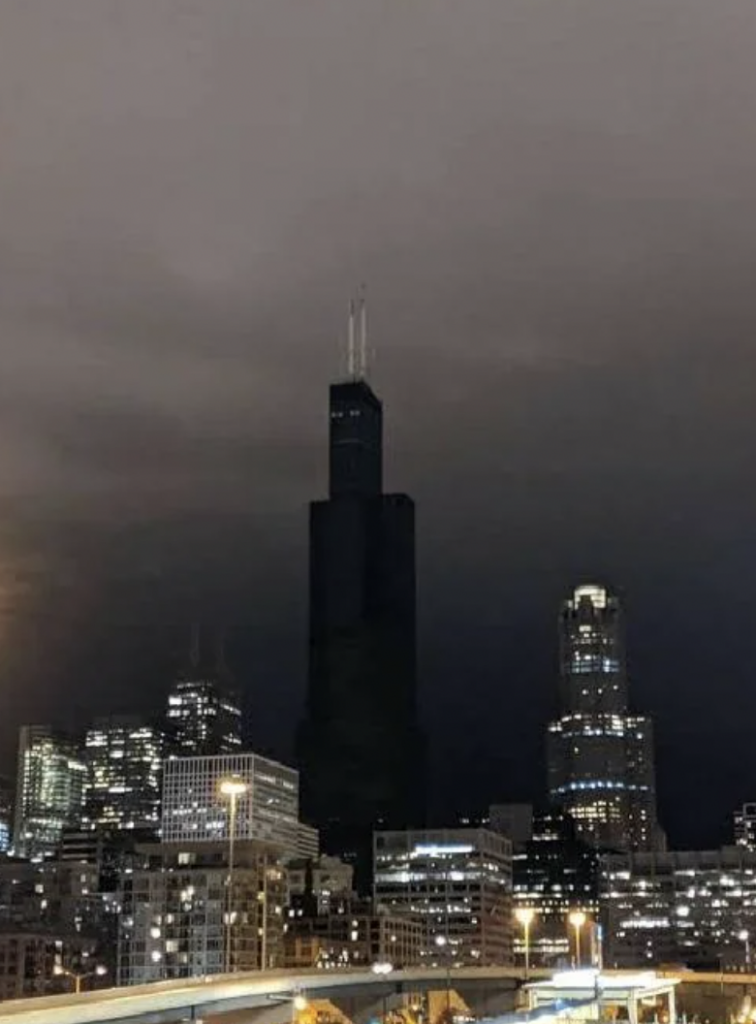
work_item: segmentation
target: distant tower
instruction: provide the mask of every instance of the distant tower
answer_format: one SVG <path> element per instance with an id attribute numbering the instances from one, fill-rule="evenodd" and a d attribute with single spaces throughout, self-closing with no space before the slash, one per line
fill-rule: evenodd
<path id="1" fill-rule="evenodd" d="M 579 836 L 600 849 L 639 850 L 656 848 L 663 840 L 656 818 L 656 806 L 652 724 L 649 718 L 629 713 L 623 611 L 619 598 L 600 585 L 579 586 L 563 604 L 560 619 L 560 692 L 561 718 L 549 725 L 549 787 L 552 800 L 573 817 Z"/>
<path id="2" fill-rule="evenodd" d="M 241 747 L 242 716 L 240 702 L 225 662 L 223 635 L 215 635 L 213 644 L 208 643 L 210 638 L 196 624 L 192 629 L 189 662 L 185 670 L 174 683 L 168 696 L 167 727 L 169 749 L 174 756 L 206 756 L 233 752 Z"/>
<path id="3" fill-rule="evenodd" d="M 299 739 L 304 816 L 320 828 L 324 849 L 357 864 L 357 884 L 364 886 L 369 876 L 373 828 L 422 824 L 424 812 L 424 749 L 418 722 L 416 687 L 415 559 L 415 505 L 407 495 L 382 493 L 382 404 L 366 380 L 366 313 L 363 300 L 360 312 L 360 344 L 356 352 L 354 306 L 350 308 L 347 378 L 330 387 L 329 500 L 314 502 L 310 509 L 310 618 L 309 673 L 306 708 Z"/>
<path id="4" fill-rule="evenodd" d="M 13 843 L 13 855 L 33 859 L 51 856 L 56 853 L 65 826 L 78 826 L 81 820 L 86 776 L 86 767 L 77 744 L 71 738 L 44 725 L 33 725 L 20 728 L 19 739 Z"/>

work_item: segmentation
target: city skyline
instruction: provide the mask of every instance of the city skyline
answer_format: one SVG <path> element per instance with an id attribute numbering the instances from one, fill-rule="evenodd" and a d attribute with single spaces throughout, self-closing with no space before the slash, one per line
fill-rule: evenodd
<path id="1" fill-rule="evenodd" d="M 752 471 L 755 306 L 750 276 L 756 184 L 751 102 L 756 31 L 741 1 L 675 0 L 617 6 L 520 2 L 462 8 L 445 0 L 390 14 L 357 0 L 346 17 L 336 4 L 223 4 L 223 14 L 177 4 L 66 4 L 67 16 L 50 20 L 42 3 L 10 1 L 0 42 L 0 85 L 12 97 L 0 184 L 6 210 L 0 242 L 0 331 L 2 335 L 0 521 L 0 768 L 13 771 L 18 726 L 52 719 L 66 729 L 89 714 L 148 713 L 174 679 L 172 660 L 193 620 L 228 624 L 228 657 L 243 690 L 250 745 L 290 763 L 306 677 L 306 504 L 322 490 L 326 387 L 338 372 L 346 298 L 364 280 L 371 305 L 371 379 L 391 410 L 387 490 L 407 491 L 417 501 L 420 701 L 431 750 L 431 782 L 453 808 L 474 793 L 517 798 L 542 785 L 543 723 L 553 719 L 557 655 L 552 616 L 566 589 L 588 578 L 624 588 L 633 700 L 655 723 L 660 816 L 674 846 L 705 847 L 726 836 L 733 808 L 755 798 L 756 756 L 746 726 L 756 712 L 752 672 L 756 597 L 750 584 L 755 498 Z"/>

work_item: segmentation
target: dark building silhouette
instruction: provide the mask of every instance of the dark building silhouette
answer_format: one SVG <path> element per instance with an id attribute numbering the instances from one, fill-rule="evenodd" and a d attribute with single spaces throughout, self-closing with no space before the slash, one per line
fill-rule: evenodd
<path id="1" fill-rule="evenodd" d="M 322 848 L 355 864 L 357 885 L 364 889 L 369 880 L 373 828 L 399 828 L 421 823 L 424 816 L 424 750 L 418 723 L 416 696 L 415 554 L 415 505 L 406 494 L 382 494 L 382 405 L 366 381 L 356 377 L 330 387 L 330 461 L 329 499 L 310 505 L 310 607 L 309 676 L 305 718 L 298 735 L 304 816 L 321 830 Z"/>
<path id="2" fill-rule="evenodd" d="M 561 717 L 549 725 L 549 787 L 551 800 L 572 816 L 579 836 L 599 849 L 632 850 L 653 849 L 664 842 L 657 822 L 652 724 L 649 718 L 630 713 L 628 705 L 628 676 L 626 667 L 623 610 L 619 598 L 598 585 L 581 586 L 563 604 L 560 619 L 560 692 Z"/>
<path id="3" fill-rule="evenodd" d="M 597 941 L 591 930 L 598 913 L 599 856 L 595 850 L 577 838 L 574 825 L 569 816 L 553 809 L 536 814 L 532 822 L 532 834 L 529 840 L 516 848 L 513 857 L 513 894 L 516 907 L 528 907 L 535 911 L 529 938 L 530 961 L 534 966 L 553 967 L 568 962 L 571 954 L 570 937 L 566 924 L 570 911 L 583 911 L 589 920 L 588 929 L 591 942 Z M 516 963 L 524 956 L 524 938 L 522 930 L 517 928 L 515 942 Z"/>
<path id="4" fill-rule="evenodd" d="M 237 751 L 241 746 L 242 715 L 239 697 L 225 662 L 222 634 L 211 636 L 194 625 L 188 665 L 175 681 L 169 693 L 166 720 L 166 727 L 168 751 L 171 756 L 212 756 Z"/>

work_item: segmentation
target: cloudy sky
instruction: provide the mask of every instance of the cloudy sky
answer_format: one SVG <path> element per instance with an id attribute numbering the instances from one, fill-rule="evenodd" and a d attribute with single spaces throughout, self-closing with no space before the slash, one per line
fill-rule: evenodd
<path id="1" fill-rule="evenodd" d="M 556 607 L 572 582 L 596 576 L 622 588 L 627 601 L 634 704 L 656 718 L 662 816 L 677 844 L 717 842 L 735 802 L 756 798 L 756 494 L 753 456 L 756 445 L 756 12 L 751 0 L 636 0 L 631 4 L 554 0 L 339 0 L 3 0 L 0 74 L 0 756 L 11 768 L 17 725 L 30 720 L 77 721 L 83 714 L 152 709 L 161 701 L 185 626 L 197 609 L 230 623 L 234 667 L 245 688 L 254 745 L 289 757 L 305 671 L 306 501 L 325 492 L 325 388 L 342 364 L 345 311 L 350 289 L 369 284 L 373 383 L 387 405 L 388 485 L 418 500 L 422 693 L 440 803 L 539 795 L 543 723 L 553 709 Z"/>

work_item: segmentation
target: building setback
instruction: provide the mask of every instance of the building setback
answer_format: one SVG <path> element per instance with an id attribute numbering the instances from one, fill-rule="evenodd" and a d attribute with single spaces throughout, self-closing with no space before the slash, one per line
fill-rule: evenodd
<path id="1" fill-rule="evenodd" d="M 86 777 L 86 767 L 76 743 L 69 737 L 46 726 L 23 726 L 20 731 L 17 770 L 17 786 L 14 819 L 13 850 L 16 856 L 34 858 L 55 855 L 64 827 L 80 823 Z"/>
<path id="2" fill-rule="evenodd" d="M 392 914 L 401 913 L 416 917 L 423 925 L 422 961 L 428 964 L 510 965 L 512 961 L 512 846 L 506 837 L 483 828 L 460 828 L 443 830 L 403 831 L 378 831 L 374 838 L 374 899 Z"/>
<path id="3" fill-rule="evenodd" d="M 652 724 L 648 718 L 629 713 L 623 613 L 619 599 L 600 585 L 579 586 L 563 605 L 560 620 L 560 717 L 548 726 L 548 748 L 549 789 L 552 802 L 571 815 L 580 836 L 598 848 L 618 851 L 651 849 L 663 844 L 663 836 L 657 823 Z"/>
<path id="4" fill-rule="evenodd" d="M 726 847 L 718 850 L 670 852 L 644 852 L 602 856 L 601 862 L 600 896 L 604 933 L 604 962 L 609 967 L 629 968 L 665 964 L 675 964 L 702 970 L 742 970 L 749 966 L 750 937 L 756 936 L 756 852 L 740 847 Z"/>
<path id="5" fill-rule="evenodd" d="M 406 827 L 424 821 L 424 749 L 418 722 L 416 684 L 415 563 L 415 511 L 408 495 L 382 493 L 382 404 L 366 381 L 356 376 L 330 387 L 329 500 L 312 503 L 310 513 L 309 674 L 305 717 L 298 736 L 305 817 L 320 828 L 325 850 L 356 864 L 358 887 L 365 890 L 368 883 L 373 828 Z"/>

